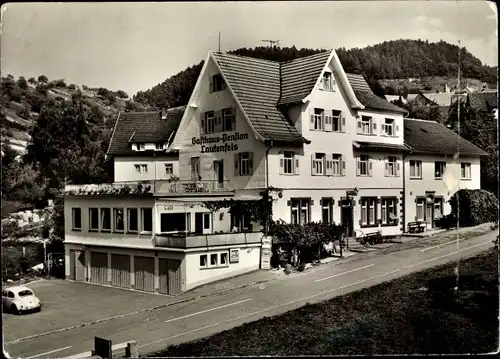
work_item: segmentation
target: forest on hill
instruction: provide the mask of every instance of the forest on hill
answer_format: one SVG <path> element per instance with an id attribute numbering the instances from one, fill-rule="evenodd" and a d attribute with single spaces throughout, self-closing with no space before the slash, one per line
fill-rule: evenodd
<path id="1" fill-rule="evenodd" d="M 336 50 L 345 71 L 364 75 L 372 88 L 377 95 L 384 95 L 384 87 L 376 80 L 387 79 L 416 78 L 427 76 L 456 77 L 458 70 L 458 59 L 459 47 L 442 41 L 435 43 L 419 40 L 394 40 L 360 49 L 356 48 L 348 50 L 341 48 Z M 187 104 L 203 64 L 202 60 L 201 62 L 182 71 L 150 89 L 145 91 L 139 91 L 134 97 L 134 101 L 156 107 L 174 107 Z M 276 61 L 287 61 L 325 51 L 325 49 L 299 49 L 293 47 L 269 47 L 241 48 L 228 53 Z M 497 80 L 496 67 L 485 66 L 463 47 L 461 51 L 460 61 L 462 76 L 477 79 L 490 84 L 496 84 Z"/>

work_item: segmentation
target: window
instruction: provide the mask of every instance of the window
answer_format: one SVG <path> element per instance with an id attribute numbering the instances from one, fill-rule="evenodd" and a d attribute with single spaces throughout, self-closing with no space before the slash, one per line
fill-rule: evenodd
<path id="1" fill-rule="evenodd" d="M 204 213 L 203 216 L 203 229 L 205 230 L 209 230 L 211 227 L 211 220 L 210 213 Z"/>
<path id="2" fill-rule="evenodd" d="M 89 228 L 91 231 L 95 231 L 99 230 L 99 219 L 98 208 L 89 208 Z"/>
<path id="3" fill-rule="evenodd" d="M 217 75 L 213 75 L 212 80 L 211 88 L 211 92 L 213 92 L 222 91 L 226 89 L 226 85 L 224 80 L 221 74 L 215 74 Z"/>
<path id="4" fill-rule="evenodd" d="M 463 163 L 462 161 L 461 166 L 461 179 L 471 179 L 471 163 Z"/>
<path id="5" fill-rule="evenodd" d="M 330 72 L 325 72 L 323 75 L 322 81 L 321 84 L 321 89 L 327 91 L 334 91 L 335 87 L 335 81 L 332 73 Z"/>
<path id="6" fill-rule="evenodd" d="M 341 111 L 336 110 L 332 110 L 332 119 L 331 117 L 332 123 L 332 131 L 336 132 L 340 132 L 341 130 Z"/>
<path id="7" fill-rule="evenodd" d="M 385 121 L 383 130 L 385 135 L 388 136 L 395 136 L 396 134 L 395 124 L 395 120 L 386 118 Z"/>
<path id="8" fill-rule="evenodd" d="M 111 209 L 109 208 L 101 208 L 101 231 L 111 231 Z"/>
<path id="9" fill-rule="evenodd" d="M 147 164 L 135 164 L 134 167 L 134 172 L 136 173 L 140 173 L 144 174 L 148 172 L 148 168 Z"/>
<path id="10" fill-rule="evenodd" d="M 368 155 L 361 155 L 358 157 L 357 164 L 357 175 L 360 176 L 371 176 L 371 165 L 372 167 L 371 161 Z"/>
<path id="11" fill-rule="evenodd" d="M 200 267 L 207 267 L 207 255 L 200 255 Z"/>
<path id="12" fill-rule="evenodd" d="M 446 162 L 442 161 L 436 161 L 434 167 L 435 179 L 440 179 L 443 177 L 446 167 Z"/>
<path id="13" fill-rule="evenodd" d="M 160 218 L 160 230 L 162 233 L 171 232 L 183 232 L 189 229 L 188 217 L 188 213 L 161 213 Z"/>
<path id="14" fill-rule="evenodd" d="M 79 208 L 72 208 L 72 229 L 75 230 L 81 230 L 81 209 Z"/>
<path id="15" fill-rule="evenodd" d="M 141 231 L 144 232 L 152 232 L 152 208 L 142 208 L 141 211 L 141 220 L 142 224 Z"/>
<path id="16" fill-rule="evenodd" d="M 363 197 L 362 199 L 361 197 L 361 223 L 359 223 L 363 226 L 372 226 L 376 225 L 376 198 L 367 197 Z"/>
<path id="17" fill-rule="evenodd" d="M 373 121 L 371 117 L 366 116 L 362 116 L 361 120 L 359 121 L 358 122 L 358 133 L 363 134 L 373 134 L 375 129 L 376 129 L 376 125 Z"/>
<path id="18" fill-rule="evenodd" d="M 139 144 L 137 144 L 137 150 L 141 151 L 145 151 L 145 144 L 143 143 Z"/>
<path id="19" fill-rule="evenodd" d="M 233 111 L 234 110 L 230 108 L 228 109 L 223 109 L 223 131 L 229 132 L 230 131 L 234 131 L 235 129 L 233 125 L 233 123 L 235 123 Z"/>
<path id="20" fill-rule="evenodd" d="M 117 231 L 121 232 L 124 231 L 124 212 L 123 208 L 114 208 L 114 230 Z"/>
<path id="21" fill-rule="evenodd" d="M 425 206 L 425 198 L 417 198 L 416 201 L 416 216 L 415 220 L 418 221 L 424 221 L 425 219 L 425 214 L 424 210 Z"/>
<path id="22" fill-rule="evenodd" d="M 173 175 L 173 165 L 172 163 L 169 163 L 165 164 L 165 173 L 168 177 L 168 175 Z"/>
<path id="23" fill-rule="evenodd" d="M 387 156 L 385 167 L 385 175 L 388 176 L 398 176 L 398 169 L 399 165 L 397 162 L 397 158 L 393 156 L 389 156 L 388 158 Z"/>
<path id="24" fill-rule="evenodd" d="M 247 232 L 252 230 L 252 224 L 250 220 L 250 216 L 242 214 L 239 214 L 231 213 L 231 229 L 236 228 L 238 231 L 243 232 Z"/>
<path id="25" fill-rule="evenodd" d="M 223 265 L 228 265 L 228 254 L 226 251 L 225 253 L 221 253 L 220 256 L 220 264 Z"/>
<path id="26" fill-rule="evenodd" d="M 158 150 L 163 150 L 164 148 L 164 144 L 162 143 L 156 143 L 155 145 L 155 149 Z"/>
<path id="27" fill-rule="evenodd" d="M 213 266 L 217 266 L 218 262 L 218 254 L 216 253 L 212 253 L 214 254 L 210 254 L 210 265 Z"/>
<path id="28" fill-rule="evenodd" d="M 322 109 L 315 108 L 314 111 L 314 130 L 324 130 L 324 110 Z"/>
<path id="29" fill-rule="evenodd" d="M 205 129 L 204 133 L 209 134 L 214 133 L 215 131 L 215 118 L 214 111 L 207 111 L 209 112 L 205 112 Z"/>
<path id="30" fill-rule="evenodd" d="M 249 152 L 244 152 L 237 154 L 237 158 L 235 162 L 235 171 L 237 175 L 243 176 L 248 175 L 252 175 L 253 173 L 253 153 Z"/>
<path id="31" fill-rule="evenodd" d="M 397 212 L 396 205 L 397 203 L 396 198 L 382 198 L 381 203 L 381 218 L 382 224 L 387 225 L 396 225 L 397 223 Z"/>
<path id="32" fill-rule="evenodd" d="M 340 154 L 333 154 L 332 157 L 332 171 L 333 175 L 341 175 L 342 157 Z"/>
<path id="33" fill-rule="evenodd" d="M 410 160 L 410 178 L 422 178 L 422 161 L 412 160 Z"/>
<path id="34" fill-rule="evenodd" d="M 141 166 L 139 164 L 135 164 L 134 167 L 134 172 L 136 173 L 140 173 L 141 171 Z"/>
<path id="35" fill-rule="evenodd" d="M 312 175 L 324 175 L 325 173 L 325 161 L 326 157 L 324 153 L 317 153 L 313 155 L 312 170 Z"/>
<path id="36" fill-rule="evenodd" d="M 138 230 L 138 212 L 137 208 L 129 208 L 128 207 L 127 212 L 128 232 L 137 232 Z"/>
<path id="37" fill-rule="evenodd" d="M 322 208 L 322 222 L 325 223 L 332 223 L 333 221 L 333 199 L 331 198 L 322 198 L 321 204 Z"/>
<path id="38" fill-rule="evenodd" d="M 293 198 L 290 200 L 291 212 L 291 224 L 305 224 L 310 222 L 310 216 L 311 198 Z"/>
<path id="39" fill-rule="evenodd" d="M 285 151 L 284 154 L 283 158 L 280 159 L 280 169 L 282 170 L 282 174 L 294 174 L 295 172 L 295 166 L 297 165 L 298 168 L 298 158 L 296 162 L 295 159 L 295 152 Z"/>
<path id="40" fill-rule="evenodd" d="M 200 177 L 200 157 L 191 157 L 190 161 L 191 167 L 191 179 L 196 180 Z"/>

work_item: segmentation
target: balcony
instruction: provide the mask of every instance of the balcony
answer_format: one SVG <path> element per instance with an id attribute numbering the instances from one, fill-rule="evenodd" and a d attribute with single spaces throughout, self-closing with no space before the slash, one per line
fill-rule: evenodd
<path id="1" fill-rule="evenodd" d="M 133 181 L 109 183 L 97 184 L 69 185 L 65 185 L 65 195 L 103 196 L 130 195 L 138 195 L 147 196 L 171 194 L 185 195 L 186 194 L 194 194 L 198 195 L 218 193 L 235 193 L 230 185 L 229 181 L 205 180 L 198 181 L 190 180 L 152 180 L 150 181 Z"/>
<path id="2" fill-rule="evenodd" d="M 261 243 L 263 234 L 260 232 L 240 232 L 236 233 L 224 233 L 203 235 L 190 233 L 186 234 L 182 233 L 176 234 L 160 234 L 155 236 L 154 241 L 155 247 L 161 247 L 180 248 L 184 249 L 202 247 L 229 245 L 239 245 Z"/>

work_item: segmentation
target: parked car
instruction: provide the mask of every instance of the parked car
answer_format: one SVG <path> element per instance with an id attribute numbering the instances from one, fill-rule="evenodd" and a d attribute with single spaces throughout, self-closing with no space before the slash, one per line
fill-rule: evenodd
<path id="1" fill-rule="evenodd" d="M 37 298 L 32 290 L 25 286 L 14 286 L 2 290 L 2 303 L 4 311 L 8 311 L 15 315 L 21 314 L 27 312 L 40 312 L 42 305 L 41 301 Z"/>

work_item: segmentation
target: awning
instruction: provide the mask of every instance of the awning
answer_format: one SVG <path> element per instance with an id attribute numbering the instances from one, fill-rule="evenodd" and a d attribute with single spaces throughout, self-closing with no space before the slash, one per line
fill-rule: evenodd
<path id="1" fill-rule="evenodd" d="M 410 152 L 410 148 L 403 144 L 395 144 L 375 142 L 369 142 L 353 141 L 353 145 L 356 149 L 364 151 L 372 151 L 395 152 Z"/>

